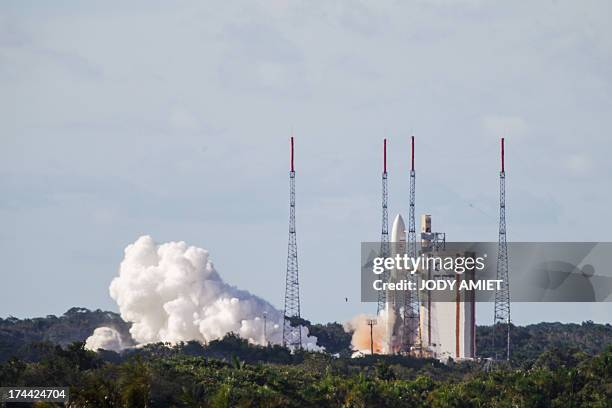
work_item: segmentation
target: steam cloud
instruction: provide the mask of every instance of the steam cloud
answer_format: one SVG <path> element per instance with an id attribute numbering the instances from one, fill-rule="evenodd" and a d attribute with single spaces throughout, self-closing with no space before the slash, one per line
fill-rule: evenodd
<path id="1" fill-rule="evenodd" d="M 139 344 L 158 342 L 176 343 L 191 340 L 210 342 L 232 332 L 254 344 L 264 345 L 268 343 L 282 344 L 283 313 L 264 300 L 247 292 L 225 283 L 215 269 L 206 250 L 188 245 L 184 242 L 169 242 L 158 246 L 150 236 L 143 236 L 126 248 L 124 258 L 120 265 L 119 276 L 113 279 L 109 289 L 111 297 L 117 302 L 121 316 L 125 321 L 133 323 L 130 331 L 132 338 Z M 125 347 L 119 334 L 114 329 L 103 327 L 98 329 L 87 339 L 86 346 L 94 351 L 99 348 L 117 350 Z M 302 328 L 302 340 L 306 349 L 320 349 L 316 344 L 316 337 L 308 336 L 307 328 Z M 266 334 L 264 338 L 264 313 L 266 317 Z"/>
<path id="2" fill-rule="evenodd" d="M 112 328 L 108 327 L 100 327 L 95 329 L 93 333 L 86 341 L 85 348 L 92 350 L 96 350 L 100 349 L 109 350 L 117 352 L 124 348 L 123 342 L 119 333 L 119 332 Z"/>

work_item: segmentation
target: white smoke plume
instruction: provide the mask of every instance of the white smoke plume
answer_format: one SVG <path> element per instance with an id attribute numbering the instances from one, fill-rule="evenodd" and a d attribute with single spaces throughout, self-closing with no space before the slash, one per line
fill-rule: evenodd
<path id="1" fill-rule="evenodd" d="M 209 254 L 206 250 L 188 245 L 184 242 L 170 242 L 159 245 L 149 236 L 143 236 L 126 248 L 124 258 L 120 265 L 119 276 L 113 279 L 109 289 L 111 297 L 117 302 L 121 316 L 125 321 L 133 323 L 129 333 L 137 344 L 159 342 L 175 343 L 194 340 L 206 343 L 221 338 L 232 331 L 253 344 L 282 344 L 283 313 L 264 300 L 246 291 L 240 290 L 224 282 L 209 259 Z M 302 340 L 306 349 L 318 349 L 315 337 L 309 336 L 307 328 L 302 328 Z M 109 331 L 98 328 L 86 343 L 93 345 L 101 344 L 103 340 L 96 337 L 109 337 Z M 264 339 L 264 314 L 266 318 L 266 334 Z"/>
<path id="2" fill-rule="evenodd" d="M 114 329 L 109 327 L 100 327 L 95 329 L 93 333 L 86 341 L 85 348 L 96 351 L 99 349 L 109 350 L 117 352 L 123 349 L 124 345 L 120 333 Z"/>

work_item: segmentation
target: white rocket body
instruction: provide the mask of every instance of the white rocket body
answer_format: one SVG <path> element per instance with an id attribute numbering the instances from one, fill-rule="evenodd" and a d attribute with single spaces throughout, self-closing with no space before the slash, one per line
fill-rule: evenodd
<path id="1" fill-rule="evenodd" d="M 401 298 L 396 291 L 388 290 L 386 297 L 387 300 L 385 309 L 387 318 L 386 320 L 385 333 L 383 352 L 390 354 L 394 354 L 399 350 L 401 337 L 400 333 L 402 320 L 401 317 Z M 391 249 L 390 256 L 394 258 L 398 255 L 403 256 L 406 252 L 407 239 L 405 223 L 402 216 L 399 213 L 395 218 L 392 225 L 390 245 Z M 399 282 L 402 278 L 402 272 L 394 268 L 390 271 L 389 278 L 389 283 Z"/>

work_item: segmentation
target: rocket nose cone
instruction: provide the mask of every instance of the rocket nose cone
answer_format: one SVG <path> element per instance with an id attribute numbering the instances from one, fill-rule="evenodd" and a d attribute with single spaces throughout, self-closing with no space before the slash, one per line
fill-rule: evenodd
<path id="1" fill-rule="evenodd" d="M 400 215 L 402 214 L 398 214 L 394 219 L 392 229 L 401 232 L 405 231 L 405 224 L 402 216 Z"/>
<path id="2" fill-rule="evenodd" d="M 391 242 L 400 242 L 406 240 L 406 229 L 404 221 L 402 216 L 398 214 L 394 220 L 391 233 Z"/>

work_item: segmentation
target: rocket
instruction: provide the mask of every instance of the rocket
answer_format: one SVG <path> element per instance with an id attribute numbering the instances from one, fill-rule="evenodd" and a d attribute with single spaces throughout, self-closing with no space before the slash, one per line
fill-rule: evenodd
<path id="1" fill-rule="evenodd" d="M 403 256 L 406 252 L 407 244 L 407 239 L 405 223 L 400 213 L 395 218 L 392 225 L 391 236 L 391 254 L 394 258 L 397 255 Z M 393 268 L 391 276 L 397 281 L 399 281 L 401 276 L 397 270 Z"/>
<path id="2" fill-rule="evenodd" d="M 384 350 L 389 354 L 394 354 L 399 350 L 401 338 L 401 328 L 402 322 L 401 309 L 401 298 L 396 291 L 388 290 L 386 296 L 386 321 L 384 341 Z M 391 257 L 398 255 L 402 256 L 406 253 L 407 243 L 406 227 L 402 216 L 398 214 L 393 221 L 391 233 Z M 389 282 L 400 282 L 402 278 L 402 273 L 395 268 L 390 271 L 389 278 Z"/>

